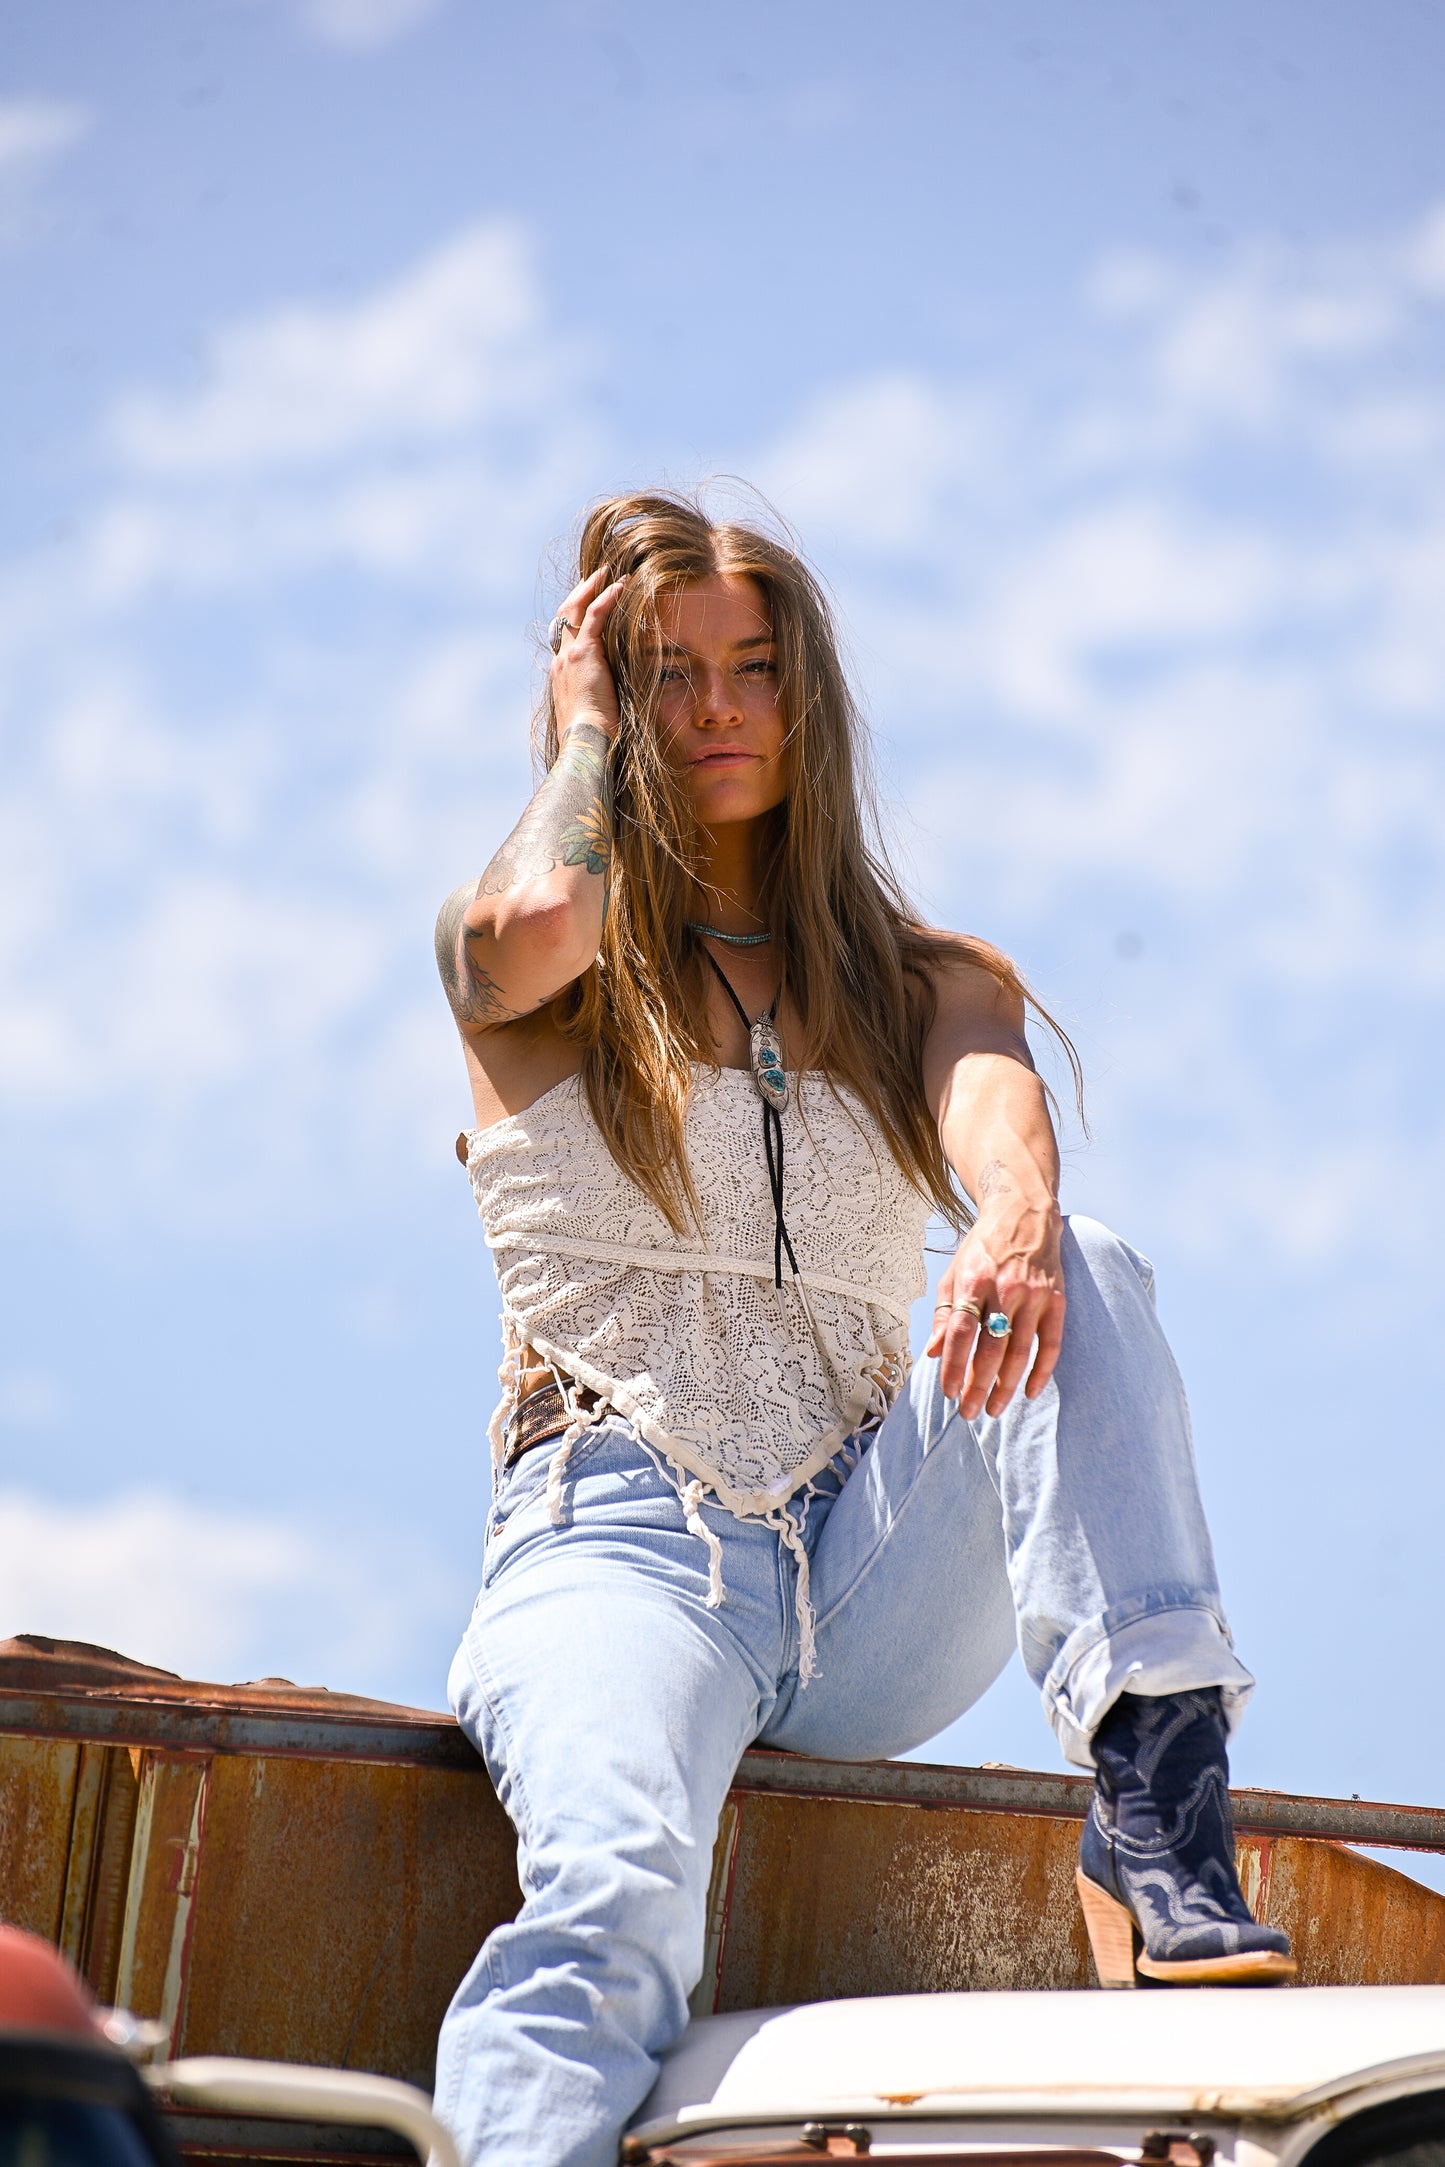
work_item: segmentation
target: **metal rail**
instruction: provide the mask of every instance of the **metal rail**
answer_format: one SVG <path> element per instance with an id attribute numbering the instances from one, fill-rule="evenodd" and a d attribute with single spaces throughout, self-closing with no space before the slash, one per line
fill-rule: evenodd
<path id="1" fill-rule="evenodd" d="M 1093 1792 L 1090 1778 L 1021 1769 L 956 1767 L 910 1762 L 845 1763 L 754 1749 L 745 1754 L 734 1783 L 737 1790 L 810 1794 L 847 1799 L 1083 1819 Z M 1243 1788 L 1231 1792 L 1236 1829 L 1252 1835 L 1297 1835 L 1377 1847 L 1445 1852 L 1445 1809 L 1314 1797 Z"/>
<path id="2" fill-rule="evenodd" d="M 363 1760 L 474 1771 L 481 1766 L 475 1751 L 450 1716 L 398 1708 L 393 1719 L 352 1711 L 328 1712 L 232 1705 L 91 1691 L 13 1692 L 0 1689 L 0 1733 L 85 1740 L 120 1746 L 152 1747 L 167 1751 Z"/>
<path id="3" fill-rule="evenodd" d="M 132 1692 L 58 1689 L 45 1694 L 0 1690 L 0 1733 L 55 1737 L 204 1755 L 233 1754 L 369 1761 L 481 1773 L 481 1762 L 451 1717 L 399 1708 L 382 1716 L 361 1710 L 318 1711 L 164 1698 Z M 1088 1777 L 1010 1768 L 968 1768 L 909 1762 L 848 1763 L 753 1748 L 743 1756 L 735 1781 L 735 1790 L 1082 1820 L 1093 1788 Z M 1242 1834 L 1301 1836 L 1374 1847 L 1445 1853 L 1445 1809 L 1298 1795 L 1239 1788 L 1232 1793 L 1236 1825 Z"/>

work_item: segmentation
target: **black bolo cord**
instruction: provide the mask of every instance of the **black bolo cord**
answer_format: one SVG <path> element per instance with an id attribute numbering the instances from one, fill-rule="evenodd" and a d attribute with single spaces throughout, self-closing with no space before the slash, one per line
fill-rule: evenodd
<path id="1" fill-rule="evenodd" d="M 799 1277 L 798 1266 L 785 1222 L 783 1207 L 784 1181 L 784 1135 L 780 1111 L 760 1090 L 759 1095 L 762 1101 L 764 1145 L 775 1218 L 775 1288 L 782 1289 L 782 1260 L 785 1252 L 793 1277 Z M 751 1056 L 751 1023 L 727 976 L 710 952 L 703 950 L 749 1036 Z M 775 1021 L 781 986 L 766 1013 L 769 1021 Z"/>

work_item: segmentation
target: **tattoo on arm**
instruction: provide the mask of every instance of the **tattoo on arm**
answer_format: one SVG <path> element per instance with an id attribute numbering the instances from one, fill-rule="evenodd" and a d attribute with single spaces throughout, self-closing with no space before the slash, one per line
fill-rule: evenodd
<path id="1" fill-rule="evenodd" d="M 997 1194 L 1014 1189 L 1015 1183 L 1002 1161 L 994 1160 L 985 1165 L 978 1175 L 974 1188 L 974 1201 L 980 1204 Z"/>
<path id="2" fill-rule="evenodd" d="M 515 1019 L 521 1012 L 506 1005 L 499 982 L 476 961 L 463 925 L 464 914 L 479 892 L 478 882 L 467 882 L 451 893 L 442 906 L 436 923 L 435 950 L 439 972 L 450 1004 L 461 1026 L 483 1027 Z"/>
<path id="3" fill-rule="evenodd" d="M 513 831 L 486 869 L 477 892 L 481 895 L 501 894 L 528 880 L 555 870 L 560 865 L 583 868 L 590 874 L 606 877 L 610 862 L 612 829 L 609 754 L 612 742 L 598 724 L 578 723 L 568 732 L 557 759 Z"/>
<path id="4" fill-rule="evenodd" d="M 604 879 L 604 910 L 610 866 L 612 826 L 609 754 L 612 742 L 599 726 L 580 722 L 569 731 L 556 761 L 510 835 L 478 882 L 463 883 L 443 904 L 436 926 L 436 957 L 444 988 L 460 1025 L 483 1028 L 515 1019 L 529 1010 L 510 1006 L 500 982 L 480 963 L 475 938 L 463 925 L 466 910 L 482 895 L 497 895 L 565 865 Z"/>

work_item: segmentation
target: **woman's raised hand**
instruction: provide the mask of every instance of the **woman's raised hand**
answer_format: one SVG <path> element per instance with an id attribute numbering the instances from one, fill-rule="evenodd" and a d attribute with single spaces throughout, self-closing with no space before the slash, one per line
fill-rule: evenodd
<path id="1" fill-rule="evenodd" d="M 550 671 L 551 691 L 559 741 L 574 724 L 585 721 L 597 725 L 612 739 L 619 728 L 619 710 L 615 684 L 607 657 L 604 637 L 607 620 L 626 582 L 620 579 L 607 583 L 607 567 L 600 567 L 570 591 L 554 618 L 558 643 Z"/>
<path id="2" fill-rule="evenodd" d="M 940 1383 L 945 1397 L 957 1400 L 965 1420 L 1001 1413 L 1026 1377 L 1025 1397 L 1036 1398 L 1052 1376 L 1062 1342 L 1065 1302 L 1060 1254 L 1060 1218 L 1056 1207 L 1045 1208 L 1026 1201 L 1010 1183 L 1002 1180 L 941 1278 L 927 1354 L 942 1356 Z M 992 1337 L 985 1328 L 985 1319 L 1000 1314 L 1010 1320 L 1008 1336 Z"/>

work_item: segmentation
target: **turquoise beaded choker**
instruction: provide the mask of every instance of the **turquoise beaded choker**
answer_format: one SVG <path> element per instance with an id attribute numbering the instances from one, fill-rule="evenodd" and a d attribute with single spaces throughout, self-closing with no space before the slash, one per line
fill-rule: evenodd
<path id="1" fill-rule="evenodd" d="M 686 921 L 686 929 L 702 936 L 714 939 L 734 947 L 749 947 L 769 943 L 773 937 L 771 929 L 752 934 L 732 933 L 700 922 Z"/>

